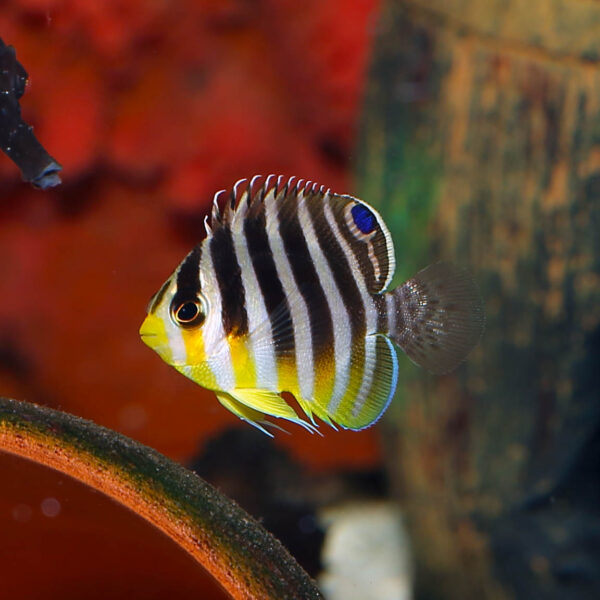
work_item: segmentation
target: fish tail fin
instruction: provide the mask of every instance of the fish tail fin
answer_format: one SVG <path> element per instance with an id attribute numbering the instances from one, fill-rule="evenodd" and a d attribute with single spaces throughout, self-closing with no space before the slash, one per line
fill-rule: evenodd
<path id="1" fill-rule="evenodd" d="M 437 374 L 447 373 L 457 367 L 478 342 L 483 332 L 485 321 L 483 303 L 477 286 L 469 273 L 449 263 L 439 262 L 426 267 L 405 283 L 389 293 L 391 300 L 387 305 L 393 314 L 387 316 L 390 327 L 389 336 L 415 363 Z"/>

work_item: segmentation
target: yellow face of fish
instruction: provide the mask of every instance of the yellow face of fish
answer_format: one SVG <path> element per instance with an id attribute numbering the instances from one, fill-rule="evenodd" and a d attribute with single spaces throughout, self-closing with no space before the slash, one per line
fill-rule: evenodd
<path id="1" fill-rule="evenodd" d="M 181 264 L 171 278 L 169 278 L 149 303 L 148 312 L 139 332 L 143 342 L 159 354 L 164 361 L 201 385 L 212 388 L 215 380 L 208 366 L 204 343 L 203 329 L 209 312 L 208 301 L 199 289 L 198 272 L 198 264 L 194 257 L 198 250 L 194 250 Z M 189 264 L 195 262 L 195 284 L 190 286 L 189 274 Z"/>

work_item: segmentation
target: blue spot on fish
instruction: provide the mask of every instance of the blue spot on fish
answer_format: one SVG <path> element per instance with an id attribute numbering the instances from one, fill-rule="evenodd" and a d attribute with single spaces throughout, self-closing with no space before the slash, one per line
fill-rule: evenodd
<path id="1" fill-rule="evenodd" d="M 370 210 L 362 204 L 357 204 L 352 207 L 351 211 L 354 222 L 360 231 L 364 234 L 369 234 L 376 228 L 376 219 Z"/>

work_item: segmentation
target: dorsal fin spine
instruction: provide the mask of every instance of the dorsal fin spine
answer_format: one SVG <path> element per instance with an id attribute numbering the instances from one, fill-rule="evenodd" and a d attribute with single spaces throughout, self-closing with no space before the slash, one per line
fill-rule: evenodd
<path id="1" fill-rule="evenodd" d="M 238 198 L 238 188 L 244 183 L 248 181 L 247 177 L 242 179 L 239 179 L 234 185 L 232 189 L 231 198 L 231 208 L 235 210 L 236 206 Z"/>
<path id="2" fill-rule="evenodd" d="M 254 189 L 256 186 L 257 182 L 261 179 L 262 179 L 262 175 L 257 175 L 253 176 L 249 183 L 248 187 L 247 206 L 249 207 L 251 203 L 254 198 L 259 192 L 254 193 Z"/>
<path id="3" fill-rule="evenodd" d="M 211 225 L 213 228 L 220 224 L 221 224 L 221 213 L 219 207 L 218 201 L 221 194 L 225 194 L 227 190 L 220 190 L 214 195 L 211 216 Z"/>
<path id="4" fill-rule="evenodd" d="M 220 190 L 214 196 L 210 219 L 207 217 L 204 222 L 207 235 L 211 235 L 217 227 L 225 225 L 232 225 L 235 220 L 237 227 L 241 226 L 238 220 L 243 220 L 255 212 L 254 211 L 267 197 L 271 193 L 278 202 L 284 201 L 289 194 L 301 195 L 315 194 L 325 196 L 330 193 L 329 189 L 310 180 L 300 179 L 294 176 L 286 177 L 282 175 L 269 174 L 265 178 L 261 175 L 255 175 L 251 178 L 242 178 L 235 183 L 228 195 L 227 201 L 221 209 L 219 205 L 221 194 L 227 194 L 227 190 Z"/>
<path id="5" fill-rule="evenodd" d="M 291 176 L 288 180 L 285 185 L 285 191 L 284 196 L 288 196 L 287 195 L 290 191 L 293 193 L 299 189 L 302 180 L 297 180 L 296 182 L 296 178 L 295 176 Z M 295 181 L 295 186 L 294 184 Z"/>
<path id="6" fill-rule="evenodd" d="M 264 201 L 265 198 L 268 190 L 271 188 L 272 183 L 271 183 L 276 176 L 273 174 L 269 174 L 266 179 L 261 190 L 260 201 Z"/>
<path id="7" fill-rule="evenodd" d="M 204 225 L 207 236 L 210 236 L 212 233 L 212 229 L 209 223 L 209 215 L 206 215 L 204 219 Z"/>

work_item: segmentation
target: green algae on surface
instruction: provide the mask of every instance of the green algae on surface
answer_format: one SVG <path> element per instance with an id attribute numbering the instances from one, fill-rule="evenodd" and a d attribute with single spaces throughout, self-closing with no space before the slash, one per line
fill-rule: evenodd
<path id="1" fill-rule="evenodd" d="M 440 91 L 421 84 L 420 70 L 428 71 L 434 67 L 431 61 L 431 51 L 422 31 L 398 30 L 400 7 L 393 3 L 387 3 L 382 8 L 363 103 L 356 162 L 356 194 L 377 209 L 390 229 L 396 250 L 396 272 L 390 288 L 400 284 L 433 261 L 442 258 L 432 253 L 430 234 L 431 225 L 436 216 L 441 182 L 443 178 L 443 156 L 433 137 L 427 133 L 432 117 L 424 108 Z M 409 60 L 405 55 L 405 44 L 419 37 L 419 52 Z"/>
<path id="2" fill-rule="evenodd" d="M 0 398 L 0 450 L 15 454 L 55 469 L 75 478 L 117 500 L 163 531 L 194 557 L 236 599 L 289 600 L 308 600 L 323 598 L 314 583 L 278 541 L 238 506 L 196 475 L 152 449 L 120 434 L 69 414 L 24 402 Z"/>
<path id="3" fill-rule="evenodd" d="M 375 207 L 381 214 L 391 233 L 395 248 L 396 262 L 395 275 L 389 287 L 393 289 L 433 262 L 455 258 L 439 254 L 431 244 L 431 234 L 437 214 L 444 165 L 441 150 L 430 133 L 432 116 L 425 109 L 431 97 L 435 97 L 439 90 L 421 84 L 419 69 L 429 70 L 436 67 L 431 62 L 429 43 L 422 30 L 402 29 L 401 6 L 389 1 L 382 8 L 365 91 L 356 160 L 356 194 Z M 424 385 L 431 376 L 403 356 L 399 362 L 399 387 L 382 423 L 402 418 L 408 404 L 413 385 Z M 407 58 L 405 47 L 410 42 L 420 49 L 412 58 Z"/>

